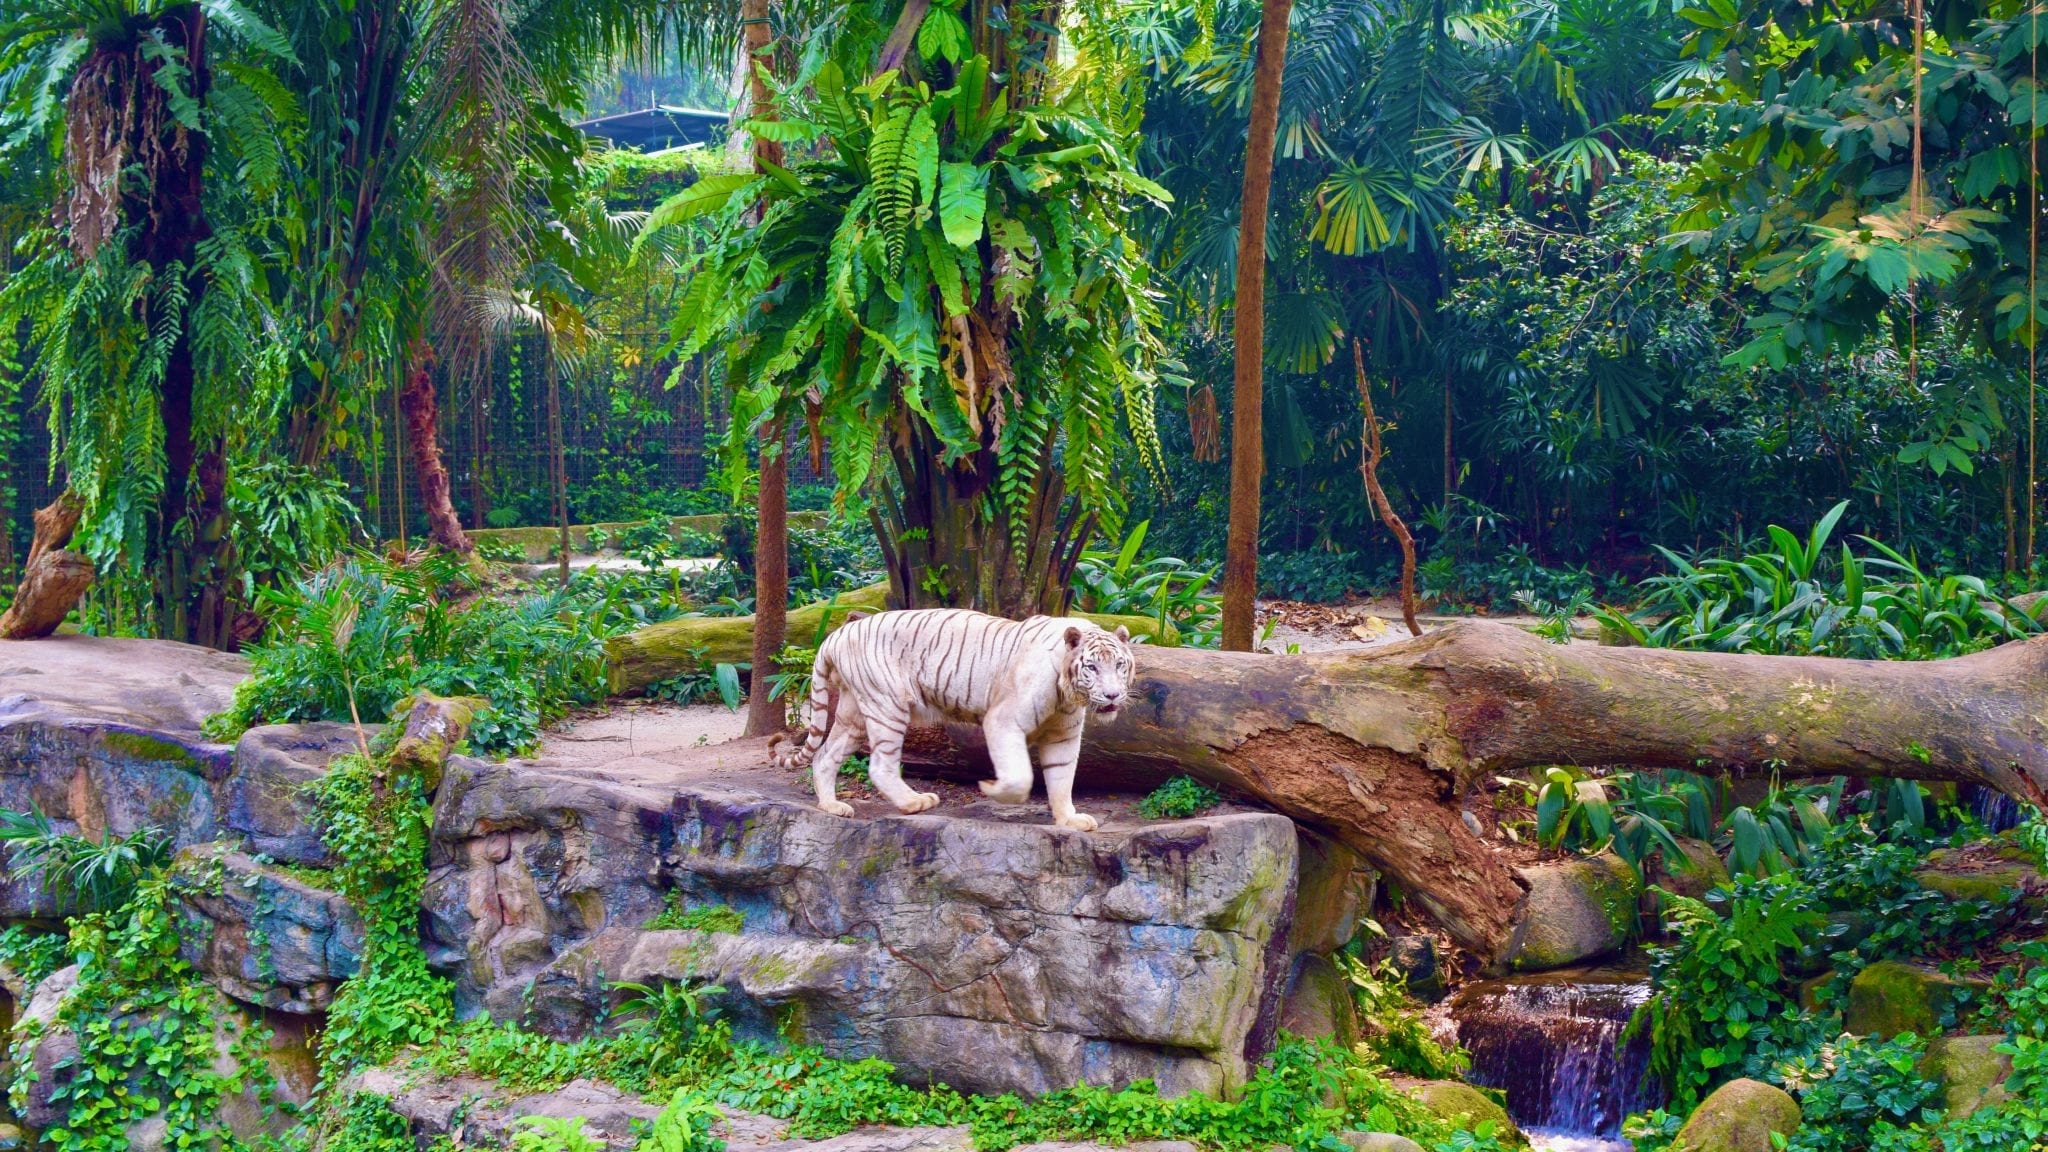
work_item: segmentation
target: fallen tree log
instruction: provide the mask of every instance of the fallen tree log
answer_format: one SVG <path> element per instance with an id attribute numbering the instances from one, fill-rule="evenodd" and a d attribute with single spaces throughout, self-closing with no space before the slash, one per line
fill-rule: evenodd
<path id="1" fill-rule="evenodd" d="M 1984 784 L 2039 806 L 2048 798 L 2048 638 L 1952 659 L 1918 663 L 1739 655 L 1552 643 L 1505 624 L 1473 621 L 1375 649 L 1285 657 L 1176 649 L 1143 649 L 1131 707 L 1115 722 L 1089 724 L 1082 765 L 1169 767 L 1229 787 L 1336 837 L 1363 854 L 1421 904 L 1466 948 L 1496 967 L 1511 961 L 1519 945 L 1523 888 L 1501 854 L 1467 827 L 1460 810 L 1481 781 L 1502 770 L 1553 764 L 1679 768 L 1714 774 L 1775 764 L 1787 775 L 1892 776 Z"/>
<path id="2" fill-rule="evenodd" d="M 658 681 L 725 663 L 740 664 L 752 661 L 753 616 L 686 617 L 659 623 L 614 638 L 607 642 L 611 691 L 616 694 L 637 692 Z M 874 612 L 883 610 L 887 584 L 878 584 L 842 594 L 830 605 L 818 603 L 788 612 L 785 633 L 788 644 L 811 646 L 823 626 L 826 634 L 845 622 L 848 611 Z M 1134 636 L 1156 638 L 1159 623 L 1147 617 L 1079 614 L 1109 629 L 1125 625 Z M 1170 622 L 1166 628 L 1177 639 Z"/>

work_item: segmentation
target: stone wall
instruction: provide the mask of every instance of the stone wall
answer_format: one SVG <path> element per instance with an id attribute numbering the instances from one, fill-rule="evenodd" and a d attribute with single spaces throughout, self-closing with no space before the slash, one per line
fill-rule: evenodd
<path id="1" fill-rule="evenodd" d="M 1283 1025 L 1348 1034 L 1349 1000 L 1321 955 L 1345 943 L 1370 895 L 1373 876 L 1348 852 L 1270 814 L 1237 810 L 1174 823 L 1115 816 L 1091 834 L 1048 827 L 1042 805 L 957 804 L 909 818 L 869 805 L 851 821 L 819 813 L 790 774 L 765 767 L 757 743 L 603 760 L 494 763 L 454 757 L 438 790 L 422 933 L 431 963 L 456 981 L 459 1008 L 568 1037 L 602 1026 L 620 997 L 614 983 L 701 980 L 727 989 L 719 1001 L 742 1034 L 814 1042 L 836 1056 L 882 1056 L 911 1077 L 989 1093 L 1154 1080 L 1166 1091 L 1229 1091 Z M 0 807 L 39 807 L 62 828 L 120 835 L 151 825 L 174 832 L 182 866 L 213 877 L 186 905 L 185 956 L 231 997 L 270 1017 L 318 1023 L 338 983 L 354 972 L 362 931 L 349 907 L 319 882 L 329 859 L 309 819 L 301 788 L 355 742 L 348 725 L 314 724 L 254 729 L 232 749 L 203 740 L 198 721 L 227 703 L 240 661 L 175 645 L 68 639 L 0 650 L 33 653 L 39 667 L 0 665 Z M 647 929 L 671 897 L 684 906 L 727 905 L 744 920 L 737 934 Z M 46 894 L 0 876 L 0 918 L 48 918 L 60 912 Z M 92 670 L 118 660 L 120 675 Z"/>

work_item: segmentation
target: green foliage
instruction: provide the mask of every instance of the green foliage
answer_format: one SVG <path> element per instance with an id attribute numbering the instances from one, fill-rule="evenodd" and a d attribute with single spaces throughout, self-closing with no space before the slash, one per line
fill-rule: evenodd
<path id="1" fill-rule="evenodd" d="M 79 965 L 77 985 L 59 1006 L 54 1022 L 75 1034 L 79 1049 L 69 1064 L 74 1074 L 50 1086 L 50 1100 L 62 1119 L 43 1131 L 43 1139 L 54 1152 L 123 1152 L 128 1146 L 126 1128 L 138 1120 L 161 1115 L 173 1146 L 246 1150 L 248 1145 L 221 1122 L 221 1101 L 250 1090 L 268 1105 L 274 1088 L 262 1061 L 268 1031 L 235 1015 L 219 992 L 179 957 L 184 922 L 179 909 L 180 885 L 218 883 L 216 879 L 175 877 L 159 866 L 140 876 L 123 906 L 88 913 L 71 920 L 69 949 Z M 10 1093 L 15 1108 L 21 1107 L 33 1073 L 26 1053 L 39 1036 L 31 1029 L 14 1036 L 18 1074 Z M 228 1059 L 222 1060 L 217 1044 L 223 1036 L 231 1037 Z"/>
<path id="2" fill-rule="evenodd" d="M 1220 643 L 1221 597 L 1209 589 L 1215 573 L 1201 570 L 1175 557 L 1157 557 L 1142 561 L 1138 559 L 1150 521 L 1144 520 L 1133 527 L 1120 547 L 1112 550 L 1084 549 L 1075 566 L 1073 588 L 1078 609 L 1093 613 L 1150 616 L 1163 626 L 1170 622 L 1178 628 L 1182 644 L 1193 647 L 1217 647 Z"/>
<path id="3" fill-rule="evenodd" d="M 0 931 L 0 963 L 13 971 L 24 987 L 32 989 L 50 975 L 70 962 L 67 938 L 61 934 L 34 931 L 25 924 L 15 923 Z"/>
<path id="4" fill-rule="evenodd" d="M 717 1105 L 686 1089 L 678 1089 L 657 1117 L 651 1129 L 639 1145 L 638 1152 L 724 1152 L 726 1144 L 711 1135 L 711 1129 L 721 1115 Z"/>
<path id="5" fill-rule="evenodd" d="M 1098 69 L 1069 80 L 1063 67 L 1008 69 L 990 58 L 1042 50 L 1034 5 L 1004 15 L 1016 41 L 976 14 L 970 44 L 927 37 L 923 67 L 854 80 L 866 63 L 831 58 L 778 94 L 777 132 L 821 143 L 786 170 L 706 178 L 654 210 L 643 243 L 689 221 L 707 221 L 708 239 L 688 263 L 689 282 L 672 323 L 678 357 L 721 345 L 734 397 L 727 457 L 735 476 L 764 425 L 787 426 L 808 415 L 824 432 L 842 500 L 865 491 L 883 452 L 898 458 L 889 479 L 911 488 L 879 504 L 893 548 L 932 525 L 918 509 L 948 493 L 949 471 L 978 469 L 991 496 L 960 508 L 996 548 L 1050 548 L 1063 493 L 1111 527 L 1120 519 L 1122 500 L 1113 462 L 1120 441 L 1156 469 L 1160 459 L 1152 409 L 1159 322 L 1145 263 L 1129 230 L 1128 204 L 1168 197 L 1135 168 L 1130 119 L 1133 68 L 1098 31 L 1087 29 L 1073 43 Z M 937 570 L 914 560 L 907 586 L 924 590 Z"/>
<path id="6" fill-rule="evenodd" d="M 1939 1120 L 1939 1085 L 1921 1078 L 1916 1070 L 1924 1055 L 1924 1042 L 1910 1033 L 1877 1042 L 1846 1035 L 1822 1047 L 1812 1056 L 1791 1062 L 1781 1072 L 1788 1086 L 1798 1091 L 1803 1121 L 1788 1146 L 1789 1152 L 1857 1152 L 1874 1146 L 1883 1147 L 1889 1135 L 1914 1124 Z"/>
<path id="7" fill-rule="evenodd" d="M 38 808 L 24 814 L 0 808 L 0 842 L 9 848 L 8 865 L 10 872 L 25 879 L 39 880 L 61 908 L 79 912 L 111 911 L 127 905 L 139 881 L 169 864 L 174 840 L 160 828 L 142 828 L 124 837 L 105 836 L 98 842 L 77 834 L 60 832 Z"/>
<path id="8" fill-rule="evenodd" d="M 1176 776 L 1160 786 L 1142 800 L 1138 806 L 1139 813 L 1149 819 L 1187 819 L 1213 808 L 1222 802 L 1222 795 L 1187 776 Z"/>
<path id="9" fill-rule="evenodd" d="M 626 623 L 621 590 L 593 580 L 512 600 L 474 593 L 467 570 L 458 558 L 431 555 L 413 564 L 398 564 L 367 554 L 348 556 L 283 588 L 258 591 L 271 627 L 270 638 L 251 652 L 252 675 L 239 685 L 231 709 L 209 720 L 208 732 L 223 740 L 257 724 L 312 720 L 379 719 L 417 692 L 480 696 L 491 702 L 471 730 L 470 745 L 481 753 L 504 754 L 531 747 L 541 726 L 574 705 L 603 698 L 607 685 L 603 641 Z"/>
<path id="10" fill-rule="evenodd" d="M 1882 554 L 1876 559 L 1859 558 L 1844 544 L 1837 560 L 1827 549 L 1829 537 L 1848 505 L 1845 500 L 1829 511 L 1803 540 L 1774 524 L 1768 529 L 1775 548 L 1736 559 L 1709 558 L 1694 565 L 1662 549 L 1677 572 L 1647 580 L 1643 605 L 1632 615 L 1603 609 L 1600 619 L 1639 646 L 1782 654 L 1803 654 L 1886 659 L 1926 659 L 1969 652 L 2039 632 L 2039 623 L 1975 576 L 1927 577 L 1910 559 L 1866 537 L 1865 542 Z"/>
<path id="11" fill-rule="evenodd" d="M 231 472 L 226 500 L 247 596 L 256 586 L 273 587 L 285 584 L 307 571 L 324 567 L 365 533 L 345 481 L 302 467 L 268 459 L 240 465 Z"/>
<path id="12" fill-rule="evenodd" d="M 1335 958 L 1351 984 L 1362 1031 L 1374 1056 L 1394 1073 L 1426 1079 L 1461 1079 L 1470 1066 L 1470 1054 L 1458 1047 L 1445 1048 L 1433 1038 L 1428 1024 L 1407 995 L 1406 978 L 1389 958 L 1370 965 L 1357 957 L 1340 954 Z"/>
<path id="13" fill-rule="evenodd" d="M 585 1120 L 579 1117 L 524 1116 L 513 1123 L 511 1152 L 603 1152 L 607 1145 L 588 1131 Z"/>
<path id="14" fill-rule="evenodd" d="M 739 678 L 739 670 L 749 665 L 723 662 L 707 664 L 708 647 L 697 647 L 690 653 L 697 666 L 692 670 L 654 682 L 645 689 L 645 696 L 685 705 L 721 701 L 730 711 L 736 710 L 745 697 L 745 690 Z"/>
<path id="15" fill-rule="evenodd" d="M 364 938 L 357 974 L 342 984 L 335 996 L 321 1042 L 322 1082 L 332 1088 L 349 1070 L 382 1060 L 401 1045 L 431 1043 L 453 1024 L 452 986 L 428 970 L 419 937 L 420 900 L 425 888 L 431 807 L 416 776 L 392 774 L 368 757 L 352 754 L 337 758 L 310 788 L 316 818 L 325 845 L 338 861 L 331 875 L 333 888 L 349 901 L 363 922 Z"/>
<path id="16" fill-rule="evenodd" d="M 331 1129 L 322 1146 L 327 1152 L 418 1152 L 408 1121 L 392 1109 L 388 1099 L 374 1093 L 357 1091 L 330 1109 L 329 1122 Z"/>
<path id="17" fill-rule="evenodd" d="M 744 917 L 738 910 L 726 905 L 708 904 L 686 909 L 680 890 L 670 890 L 664 909 L 646 922 L 645 930 L 700 930 L 712 933 L 738 933 L 744 928 Z"/>
<path id="18" fill-rule="evenodd" d="M 1648 1027 L 1651 1045 L 1650 1070 L 1668 1086 L 1675 1108 L 1687 1112 L 1716 1084 L 1739 1073 L 1748 1060 L 1775 1055 L 1783 1033 L 1799 1028 L 1795 1002 L 1786 987 L 1783 964 L 1824 921 L 1806 887 L 1792 878 L 1745 878 L 1708 896 L 1728 909 L 1725 916 L 1700 901 L 1659 890 L 1674 945 L 1651 949 L 1651 995 L 1630 1022 L 1630 1035 Z"/>

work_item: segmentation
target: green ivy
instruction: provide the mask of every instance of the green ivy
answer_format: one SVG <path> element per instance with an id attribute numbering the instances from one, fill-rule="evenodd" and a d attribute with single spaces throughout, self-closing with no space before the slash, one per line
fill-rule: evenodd
<path id="1" fill-rule="evenodd" d="M 738 910 L 724 905 L 712 904 L 689 908 L 684 907 L 680 891 L 670 891 L 665 909 L 647 921 L 646 930 L 698 930 L 714 933 L 739 933 L 744 926 L 744 917 Z"/>
<path id="2" fill-rule="evenodd" d="M 419 939 L 419 911 L 425 884 L 431 809 L 417 777 L 387 773 L 381 765 L 360 754 L 339 757 L 311 788 L 315 813 L 325 844 L 339 862 L 330 875 L 335 889 L 356 909 L 364 924 L 364 942 L 357 975 L 342 984 L 331 1007 L 321 1046 L 322 1086 L 335 1085 L 348 1070 L 385 1059 L 401 1044 L 430 1044 L 450 1027 L 453 1017 L 451 984 L 428 970 Z"/>

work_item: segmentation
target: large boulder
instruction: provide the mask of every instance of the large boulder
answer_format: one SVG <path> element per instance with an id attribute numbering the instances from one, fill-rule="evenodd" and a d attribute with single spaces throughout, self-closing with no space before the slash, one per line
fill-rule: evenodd
<path id="1" fill-rule="evenodd" d="M 2011 1056 L 1994 1050 L 2005 1038 L 1999 1034 L 1936 1038 L 1928 1043 L 1920 1071 L 1922 1076 L 1941 1085 L 1944 1111 L 1952 1119 L 1965 1117 L 1983 1108 L 1997 1108 L 2010 1098 L 2004 1085 L 2013 1072 Z"/>
<path id="2" fill-rule="evenodd" d="M 333 758 L 358 749 L 356 726 L 348 723 L 315 722 L 258 727 L 247 731 L 235 746 L 233 770 L 224 790 L 222 824 L 227 832 L 242 839 L 249 852 L 284 864 L 323 868 L 334 865 L 314 820 L 307 787 L 324 775 Z M 365 725 L 366 734 L 375 738 L 383 725 Z"/>
<path id="3" fill-rule="evenodd" d="M 1672 1146 L 1673 1152 L 1774 1152 L 1773 1134 L 1790 1138 L 1800 1125 L 1801 1115 L 1797 1102 L 1782 1089 L 1752 1079 L 1737 1079 L 1719 1087 L 1697 1106 L 1680 1131 Z"/>
<path id="4" fill-rule="evenodd" d="M 1502 1104 L 1470 1084 L 1454 1080 L 1412 1080 L 1397 1077 L 1395 1085 L 1419 1102 L 1437 1118 L 1466 1130 L 1486 1122 L 1493 1122 L 1495 1135 L 1503 1146 L 1512 1148 L 1527 1147 L 1528 1141 Z"/>
<path id="5" fill-rule="evenodd" d="M 187 849 L 176 859 L 186 931 L 181 934 L 181 956 L 228 994 L 245 1003 L 280 1012 L 303 1015 L 325 1011 L 341 982 L 357 973 L 363 944 L 363 929 L 356 911 L 337 893 L 313 883 L 307 871 L 266 864 L 222 844 Z"/>
<path id="6" fill-rule="evenodd" d="M 1971 999 L 1989 988 L 1989 982 L 1981 979 L 1957 979 L 1933 969 L 1896 961 L 1883 961 L 1866 966 L 1851 982 L 1843 1029 L 1857 1035 L 1890 1037 L 1910 1032 L 1923 1037 L 1937 1036 L 1949 1026 Z"/>
<path id="7" fill-rule="evenodd" d="M 456 976 L 459 1006 L 573 1035 L 607 1015 L 615 981 L 700 980 L 727 988 L 727 1013 L 744 1035 L 790 1034 L 842 1057 L 885 1057 L 911 1079 L 941 1081 L 969 1091 L 1043 1091 L 1082 1082 L 1119 1085 L 1150 1078 L 1167 1091 L 1224 1091 L 1240 1083 L 1277 1029 L 1298 848 L 1292 823 L 1276 815 L 1236 814 L 1080 832 L 1046 826 L 1043 810 L 976 804 L 910 817 L 870 812 L 849 820 L 823 814 L 787 785 L 725 771 L 714 783 L 654 765 L 612 764 L 605 773 L 554 771 L 543 765 L 491 765 L 455 757 L 437 802 L 427 916 L 431 961 Z M 728 905 L 744 916 L 740 934 L 643 931 L 670 890 L 687 906 Z"/>
<path id="8" fill-rule="evenodd" d="M 1517 940 L 1510 945 L 1509 960 L 1517 970 L 1540 971 L 1573 965 L 1605 955 L 1622 947 L 1631 935 L 1642 891 L 1641 880 L 1628 864 L 1610 852 L 1590 857 L 1517 869 L 1529 886 L 1526 908 Z"/>

